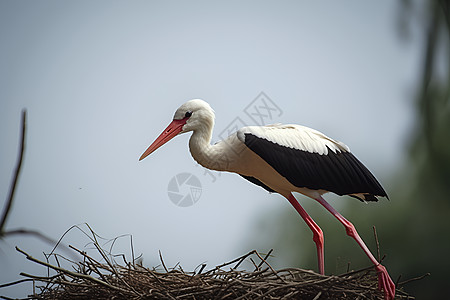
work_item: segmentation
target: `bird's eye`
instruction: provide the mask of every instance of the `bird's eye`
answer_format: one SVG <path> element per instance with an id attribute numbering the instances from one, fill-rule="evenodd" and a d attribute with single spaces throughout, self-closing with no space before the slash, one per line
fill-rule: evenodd
<path id="1" fill-rule="evenodd" d="M 187 111 L 185 114 L 185 118 L 187 118 L 191 117 L 192 113 L 191 111 Z"/>

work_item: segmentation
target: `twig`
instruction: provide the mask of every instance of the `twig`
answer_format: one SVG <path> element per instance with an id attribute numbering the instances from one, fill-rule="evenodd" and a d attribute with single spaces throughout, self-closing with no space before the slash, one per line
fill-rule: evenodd
<path id="1" fill-rule="evenodd" d="M 25 282 L 33 281 L 35 279 L 21 279 L 16 281 L 3 284 L 0 285 L 0 288 L 3 288 L 19 284 Z M 44 279 L 43 277 L 42 279 Z"/>
<path id="2" fill-rule="evenodd" d="M 237 269 L 244 260 L 253 253 L 254 250 L 250 252 L 245 255 L 244 255 L 240 257 L 238 262 L 237 263 L 234 267 L 233 269 Z M 224 264 L 218 267 L 219 268 L 223 267 L 224 266 L 228 265 L 236 261 L 237 260 L 234 260 L 226 264 Z"/>
<path id="3" fill-rule="evenodd" d="M 123 293 L 130 294 L 130 292 L 121 288 L 111 285 L 103 281 L 88 275 L 78 273 L 70 271 L 60 267 L 55 266 L 45 262 L 38 260 L 16 246 L 16 250 L 21 253 L 25 255 L 27 259 L 34 262 L 47 267 L 68 275 L 69 276 L 84 279 L 100 285 Z"/>
<path id="4" fill-rule="evenodd" d="M 273 249 L 270 249 L 268 253 L 265 255 L 264 259 L 262 259 L 260 263 L 257 267 L 258 270 L 262 265 L 264 263 L 266 263 L 266 261 L 270 255 L 273 251 Z"/>
<path id="5" fill-rule="evenodd" d="M 54 243 L 54 240 L 39 232 L 35 230 L 29 229 L 25 229 L 21 228 L 12 230 L 5 230 L 7 220 L 13 204 L 15 193 L 17 187 L 25 152 L 26 145 L 27 117 L 27 112 L 24 108 L 21 113 L 21 131 L 19 149 L 16 166 L 15 169 L 10 187 L 9 194 L 4 207 L 0 221 L 0 238 L 8 236 L 17 235 L 31 235 L 41 239 L 48 243 Z"/>
<path id="6" fill-rule="evenodd" d="M 19 154 L 13 179 L 12 183 L 10 187 L 9 195 L 4 208 L 2 216 L 0 220 L 0 236 L 4 235 L 4 229 L 13 201 L 18 180 L 22 164 L 24 154 L 25 146 L 26 124 L 26 110 L 23 108 L 21 118 L 21 134 L 19 150 Z"/>
<path id="7" fill-rule="evenodd" d="M 29 235 L 34 236 L 50 244 L 54 244 L 56 241 L 35 230 L 22 228 L 18 228 L 20 229 L 8 230 L 2 233 L 4 234 L 2 235 L 6 236 L 21 235 L 25 234 Z M 1 237 L 1 233 L 0 235 Z"/>
<path id="8" fill-rule="evenodd" d="M 322 294 L 322 291 L 319 291 L 317 295 L 312 299 L 314 300 L 318 300 Z"/>
<path id="9" fill-rule="evenodd" d="M 265 259 L 261 257 L 259 253 L 255 250 L 254 250 L 256 255 L 257 255 L 259 259 L 265 263 L 271 270 L 275 276 L 283 282 L 285 282 L 277 273 Z M 270 252 L 269 253 L 270 255 Z"/>
<path id="10" fill-rule="evenodd" d="M 380 247 L 378 238 L 376 228 L 377 227 L 373 226 L 374 237 L 375 239 L 377 251 L 377 254 L 378 262 L 381 262 L 381 260 Z"/>
<path id="11" fill-rule="evenodd" d="M 98 270 L 97 266 L 101 266 L 101 263 L 100 263 L 96 260 L 90 256 L 85 253 L 85 252 L 78 249 L 71 245 L 69 245 L 69 247 L 77 252 L 84 257 L 83 258 L 83 259 L 87 259 L 90 263 L 88 267 L 92 269 L 93 267 L 93 271 L 95 271 L 101 277 L 103 281 L 108 282 L 104 276 L 104 274 Z"/>
<path id="12" fill-rule="evenodd" d="M 404 285 L 411 282 L 423 279 L 424 278 L 431 275 L 431 273 L 426 273 L 426 274 L 413 278 L 403 281 L 397 284 L 404 286 L 402 285 Z"/>
<path id="13" fill-rule="evenodd" d="M 160 260 L 164 269 L 167 273 L 169 272 L 166 266 L 165 265 L 164 261 L 162 257 L 161 251 L 159 251 L 159 254 Z"/>
<path id="14" fill-rule="evenodd" d="M 375 267 L 372 265 L 367 267 L 366 267 L 362 269 L 356 271 L 352 271 L 339 275 L 339 277 L 344 277 L 351 276 L 355 274 L 360 273 L 363 271 L 367 271 L 372 269 Z"/>
<path id="15" fill-rule="evenodd" d="M 246 254 L 231 261 L 227 262 L 215 267 L 216 268 L 207 272 L 208 273 L 214 271 L 212 270 L 220 269 L 225 266 L 230 265 L 234 263 L 239 261 L 239 262 L 234 268 L 236 269 L 240 264 L 241 263 L 245 260 L 245 258 L 256 252 L 256 250 L 252 250 Z"/>
<path id="16" fill-rule="evenodd" d="M 204 269 L 205 269 L 206 265 L 204 262 L 203 265 L 202 263 L 200 269 L 197 273 L 197 275 L 200 275 Z"/>

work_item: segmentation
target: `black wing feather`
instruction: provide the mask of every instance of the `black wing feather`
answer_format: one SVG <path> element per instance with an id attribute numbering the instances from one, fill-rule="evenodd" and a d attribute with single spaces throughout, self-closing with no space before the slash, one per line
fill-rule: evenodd
<path id="1" fill-rule="evenodd" d="M 292 184 L 297 187 L 303 187 L 315 190 L 322 189 L 339 195 L 358 194 L 364 194 L 366 201 L 378 201 L 375 196 L 388 197 L 383 188 L 370 171 L 350 152 L 335 152 L 328 148 L 328 154 L 324 155 L 287 147 L 278 144 L 256 136 L 250 133 L 245 133 L 245 145 L 268 163 L 279 173 L 283 176 Z"/>
<path id="2" fill-rule="evenodd" d="M 240 174 L 238 174 L 247 180 L 251 182 L 256 185 L 260 186 L 266 190 L 271 193 L 275 193 L 277 191 L 275 191 L 266 185 L 256 178 L 255 177 L 247 176 Z"/>

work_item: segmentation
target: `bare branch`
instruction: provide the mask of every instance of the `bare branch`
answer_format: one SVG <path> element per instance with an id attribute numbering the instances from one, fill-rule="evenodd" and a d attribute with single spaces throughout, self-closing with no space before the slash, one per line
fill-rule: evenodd
<path id="1" fill-rule="evenodd" d="M 0 219 L 0 238 L 4 233 L 4 229 L 9 213 L 11 209 L 19 176 L 22 164 L 24 154 L 25 146 L 26 124 L 26 110 L 23 108 L 21 118 L 21 135 L 19 149 L 19 153 L 16 166 L 7 201 L 6 201 L 2 216 Z"/>

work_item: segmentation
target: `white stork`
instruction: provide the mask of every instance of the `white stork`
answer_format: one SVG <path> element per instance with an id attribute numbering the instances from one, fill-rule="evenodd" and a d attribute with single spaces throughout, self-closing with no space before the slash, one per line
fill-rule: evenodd
<path id="1" fill-rule="evenodd" d="M 378 201 L 377 197 L 388 197 L 381 185 L 366 167 L 352 154 L 347 146 L 341 142 L 332 139 L 320 132 L 300 125 L 286 125 L 250 126 L 242 128 L 225 139 L 213 145 L 210 145 L 215 115 L 209 104 L 202 100 L 196 99 L 187 102 L 177 109 L 171 123 L 140 157 L 140 161 L 178 134 L 194 131 L 188 143 L 193 159 L 206 168 L 221 171 L 233 172 L 271 192 L 276 192 L 287 198 L 313 232 L 313 239 L 317 249 L 319 272 L 324 275 L 324 243 L 323 232 L 297 201 L 291 192 L 297 192 L 316 200 L 343 224 L 348 235 L 354 238 L 375 266 L 378 276 L 378 288 L 384 291 L 385 300 L 393 299 L 395 295 L 395 286 L 386 269 L 375 258 L 358 234 L 353 224 L 346 219 L 321 197 L 329 191 L 339 195 L 348 195 L 364 201 Z"/>

